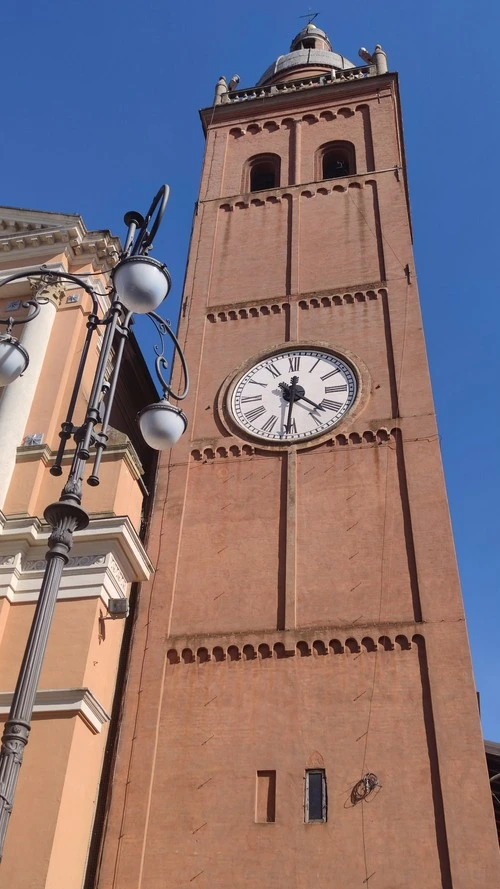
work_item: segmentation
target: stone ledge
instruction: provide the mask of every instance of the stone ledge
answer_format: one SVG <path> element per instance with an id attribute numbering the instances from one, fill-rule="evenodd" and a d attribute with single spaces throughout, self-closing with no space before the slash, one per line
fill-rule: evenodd
<path id="1" fill-rule="evenodd" d="M 153 566 L 137 534 L 128 517 L 93 517 L 88 528 L 75 534 L 72 554 L 63 574 L 58 599 L 93 598 L 102 598 L 105 604 L 112 598 L 124 598 L 131 583 L 147 580 L 153 570 Z M 37 600 L 42 576 L 45 568 L 45 554 L 50 528 L 34 517 L 3 517 L 3 528 L 0 523 L 0 598 L 7 598 L 11 603 L 32 602 Z"/>
<path id="2" fill-rule="evenodd" d="M 68 713 L 80 716 L 91 731 L 95 734 L 100 732 L 102 727 L 110 720 L 110 716 L 94 695 L 89 688 L 71 688 L 67 689 L 61 689 L 39 690 L 36 695 L 33 713 L 48 714 Z M 13 692 L 0 692 L 0 714 L 8 714 L 13 696 Z"/>

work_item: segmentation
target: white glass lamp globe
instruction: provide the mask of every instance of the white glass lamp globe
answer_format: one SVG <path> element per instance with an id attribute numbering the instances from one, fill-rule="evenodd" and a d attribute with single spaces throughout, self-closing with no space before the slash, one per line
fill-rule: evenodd
<path id="1" fill-rule="evenodd" d="M 178 408 L 174 406 L 165 398 L 161 402 L 147 406 L 138 415 L 139 424 L 143 438 L 150 447 L 159 451 L 168 449 L 177 443 L 187 427 L 187 419 L 184 413 Z"/>
<path id="2" fill-rule="evenodd" d="M 144 256 L 130 256 L 120 261 L 111 272 L 112 281 L 119 300 L 127 310 L 137 313 L 148 313 L 156 310 L 168 294 L 171 284 L 170 275 L 165 265 L 152 258 Z"/>
<path id="3" fill-rule="evenodd" d="M 27 352 L 17 339 L 7 334 L 0 334 L 0 386 L 5 386 L 9 384 L 19 377 L 26 369 L 29 363 L 29 356 Z"/>

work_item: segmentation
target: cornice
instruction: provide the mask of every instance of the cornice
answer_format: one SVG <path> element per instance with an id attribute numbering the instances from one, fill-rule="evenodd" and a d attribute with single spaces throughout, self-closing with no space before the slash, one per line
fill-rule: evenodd
<path id="1" fill-rule="evenodd" d="M 289 444 L 283 449 L 267 447 L 265 442 L 259 443 L 238 443 L 228 444 L 227 440 L 221 438 L 217 439 L 205 439 L 192 442 L 190 457 L 192 462 L 204 464 L 233 458 L 250 457 L 256 454 L 265 455 L 279 454 L 286 450 L 294 449 L 295 445 Z M 330 434 L 328 438 L 322 439 L 320 443 L 314 440 L 301 444 L 301 451 L 316 449 L 320 447 L 377 447 L 385 445 L 393 446 L 399 434 L 399 428 L 391 428 L 391 422 L 380 428 L 376 420 L 372 428 L 346 433 Z"/>
<path id="2" fill-rule="evenodd" d="M 114 461 L 118 459 L 123 459 L 133 479 L 137 481 L 144 473 L 143 467 L 131 441 L 127 439 L 121 443 L 108 443 L 102 458 L 103 463 Z M 41 460 L 45 466 L 49 466 L 55 461 L 56 453 L 47 444 L 43 445 L 20 445 L 16 451 L 16 462 L 25 463 Z M 74 449 L 70 449 L 65 452 L 63 465 L 70 464 L 74 455 Z M 109 435 L 111 440 L 116 430 L 111 430 Z M 125 434 L 117 433 L 125 439 Z"/>
<path id="3" fill-rule="evenodd" d="M 122 598 L 127 595 L 129 584 L 147 580 L 153 571 L 153 566 L 129 518 L 125 516 L 119 517 L 108 516 L 91 518 L 89 528 L 76 533 L 71 557 L 63 572 L 60 590 L 59 599 L 90 598 L 101 598 L 106 605 L 109 598 Z M 31 602 L 37 600 L 42 576 L 45 568 L 45 554 L 50 529 L 48 525 L 33 517 L 6 517 L 0 530 L 0 598 L 5 597 L 11 602 Z"/>
<path id="4" fill-rule="evenodd" d="M 350 189 L 358 190 L 377 181 L 375 177 L 385 174 L 392 174 L 399 181 L 401 177 L 402 167 L 395 163 L 392 167 L 371 171 L 366 171 L 331 180 L 314 180 L 306 182 L 280 186 L 251 193 L 244 192 L 231 195 L 200 199 L 199 205 L 219 204 L 218 209 L 229 212 L 235 209 L 247 209 L 252 206 L 262 206 L 266 203 L 279 203 L 282 199 L 297 196 L 309 198 L 319 195 L 323 196 L 333 193 L 345 193 Z"/>
<path id="5" fill-rule="evenodd" d="M 296 303 L 301 310 L 306 310 L 314 308 L 356 304 L 376 301 L 382 295 L 387 292 L 383 281 L 368 284 L 338 288 L 334 294 L 331 289 L 280 297 L 273 299 L 254 300 L 244 305 L 239 302 L 227 303 L 208 307 L 206 314 L 207 322 L 212 323 L 241 320 L 276 314 L 287 311 L 291 303 Z"/>
<path id="6" fill-rule="evenodd" d="M 23 260 L 53 252 L 64 252 L 70 260 L 93 262 L 96 271 L 113 266 L 118 258 L 121 248 L 119 239 L 106 230 L 88 231 L 81 217 L 76 215 L 53 214 L 42 212 L 11 208 L 0 207 L 0 257 L 11 260 L 15 254 L 23 254 Z"/>
<path id="7" fill-rule="evenodd" d="M 347 657 L 358 656 L 389 656 L 418 650 L 425 642 L 420 624 L 357 625 L 306 628 L 277 632 L 263 630 L 234 636 L 212 634 L 206 637 L 172 637 L 166 640 L 166 657 L 168 665 L 187 664 L 207 665 L 211 662 L 215 664 L 225 661 L 232 662 L 264 661 L 291 658 L 313 658 L 330 657 L 334 664 L 339 656 Z"/>
<path id="8" fill-rule="evenodd" d="M 59 689 L 39 690 L 36 695 L 33 712 L 44 714 L 70 713 L 80 716 L 93 734 L 99 733 L 104 725 L 110 721 L 110 716 L 89 688 L 70 688 L 66 689 Z M 9 713 L 14 692 L 0 692 L 0 715 Z"/>
<path id="9" fill-rule="evenodd" d="M 255 98 L 248 98 L 244 101 L 232 102 L 202 109 L 199 112 L 205 134 L 211 129 L 227 125 L 234 121 L 251 120 L 262 113 L 280 114 L 290 109 L 307 108 L 328 104 L 333 102 L 349 100 L 351 96 L 355 99 L 360 96 L 375 95 L 384 87 L 389 87 L 398 80 L 397 73 L 391 72 L 382 75 L 318 85 L 314 85 L 302 90 L 292 90 L 270 94 L 270 88 L 255 87 Z"/>

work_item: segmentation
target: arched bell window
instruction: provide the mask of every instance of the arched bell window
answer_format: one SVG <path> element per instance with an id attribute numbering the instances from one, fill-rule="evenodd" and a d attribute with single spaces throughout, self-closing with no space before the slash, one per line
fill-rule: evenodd
<path id="1" fill-rule="evenodd" d="M 261 154 L 249 159 L 246 166 L 244 180 L 244 191 L 254 192 L 271 189 L 280 186 L 280 178 L 281 158 L 275 154 Z"/>
<path id="2" fill-rule="evenodd" d="M 342 177 L 352 175 L 356 172 L 355 149 L 353 143 L 342 141 L 339 141 L 326 144 L 319 149 L 317 157 L 317 179 L 333 179 Z"/>

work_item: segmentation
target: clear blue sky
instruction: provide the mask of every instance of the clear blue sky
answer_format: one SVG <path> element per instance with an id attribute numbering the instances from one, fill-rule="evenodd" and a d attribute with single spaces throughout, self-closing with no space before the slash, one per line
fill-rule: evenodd
<path id="1" fill-rule="evenodd" d="M 490 641 L 485 628 L 495 621 L 499 596 L 499 479 L 500 427 L 498 412 L 500 311 L 498 297 L 499 209 L 497 61 L 500 4 L 481 0 L 472 5 L 461 0 L 422 0 L 418 2 L 321 3 L 317 23 L 326 29 L 336 49 L 356 63 L 358 47 L 382 43 L 388 54 L 389 68 L 400 72 L 418 276 L 449 496 L 486 737 L 500 741 L 497 634 Z M 179 5 L 159 0 L 86 0 L 4 3 L 0 41 L 2 72 L 1 204 L 82 214 L 89 228 L 108 228 L 122 236 L 122 214 L 130 207 L 145 211 L 158 186 L 165 180 L 172 186 L 171 202 L 153 253 L 169 264 L 175 283 L 166 316 L 176 320 L 204 142 L 196 109 L 211 104 L 217 76 L 239 74 L 242 86 L 252 85 L 276 56 L 286 51 L 308 8 L 297 0 L 227 4 L 216 0 Z"/>

